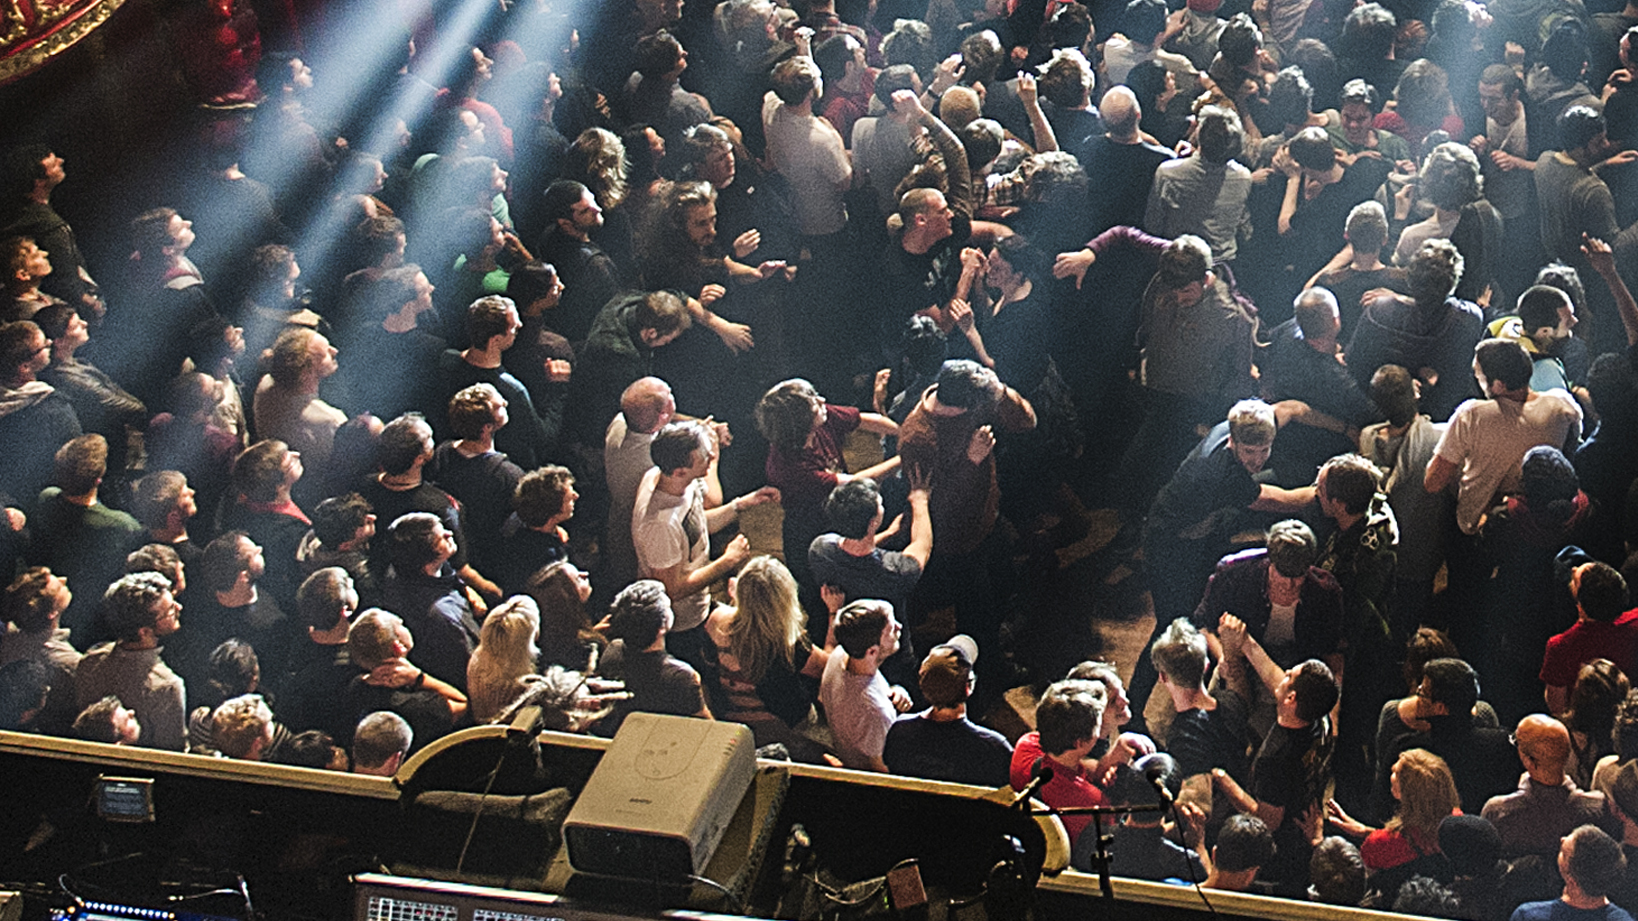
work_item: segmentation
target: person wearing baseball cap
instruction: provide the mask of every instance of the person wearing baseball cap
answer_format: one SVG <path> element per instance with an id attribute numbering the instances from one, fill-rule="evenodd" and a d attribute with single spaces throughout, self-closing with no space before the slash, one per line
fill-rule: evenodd
<path id="1" fill-rule="evenodd" d="M 967 718 L 967 701 L 975 685 L 974 668 L 978 655 L 977 643 L 963 633 L 932 649 L 919 667 L 919 687 L 928 709 L 898 717 L 887 733 L 883 759 L 892 773 L 995 788 L 1007 783 L 1012 747 L 998 732 L 975 724 Z"/>

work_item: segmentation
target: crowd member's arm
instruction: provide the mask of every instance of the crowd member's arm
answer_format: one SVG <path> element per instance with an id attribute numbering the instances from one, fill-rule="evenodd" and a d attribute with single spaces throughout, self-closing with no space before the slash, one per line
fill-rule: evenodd
<path id="1" fill-rule="evenodd" d="M 1053 268 L 1053 276 L 1058 279 L 1075 278 L 1078 290 L 1087 271 L 1103 255 L 1117 246 L 1125 246 L 1136 250 L 1153 260 L 1172 242 L 1164 238 L 1153 236 L 1137 228 L 1128 226 L 1116 226 L 1105 231 L 1089 242 L 1082 249 L 1057 254 Z"/>
<path id="2" fill-rule="evenodd" d="M 379 666 L 365 676 L 365 681 L 368 685 L 398 689 L 407 688 L 430 691 L 445 699 L 453 716 L 458 719 L 465 714 L 467 707 L 467 697 L 453 686 L 435 677 L 405 659 L 396 659 Z"/>
<path id="3" fill-rule="evenodd" d="M 708 284 L 701 289 L 699 297 L 686 297 L 685 302 L 692 320 L 717 335 L 730 350 L 737 353 L 749 350 L 755 345 L 750 326 L 725 320 L 710 310 L 709 306 L 722 298 L 727 292 L 722 285 Z"/>
<path id="4" fill-rule="evenodd" d="M 1460 465 L 1437 455 L 1430 460 L 1424 476 L 1424 490 L 1430 494 L 1437 494 L 1446 489 L 1456 478 L 1460 470 Z"/>
<path id="5" fill-rule="evenodd" d="M 693 571 L 685 571 L 685 560 L 655 572 L 653 577 L 664 585 L 668 595 L 674 599 L 696 594 L 733 571 L 750 556 L 749 539 L 743 534 L 738 534 L 727 546 L 719 557 Z"/>
<path id="6" fill-rule="evenodd" d="M 976 355 L 978 361 L 986 367 L 994 369 L 995 361 L 987 352 L 981 333 L 977 328 L 972 309 L 967 301 L 958 297 L 952 300 L 949 310 L 950 318 L 966 339 Z"/>
<path id="7" fill-rule="evenodd" d="M 1287 182 L 1278 217 L 1277 226 L 1278 234 L 1283 237 L 1290 232 L 1292 220 L 1296 212 L 1303 183 L 1300 166 L 1291 158 L 1288 149 L 1282 147 L 1276 153 L 1273 159 L 1273 166 L 1287 176 Z"/>
<path id="8" fill-rule="evenodd" d="M 772 502 L 778 502 L 780 498 L 779 490 L 771 486 L 764 486 L 752 492 L 738 497 L 706 512 L 707 528 L 712 533 L 719 531 L 731 521 L 745 508 Z"/>
<path id="9" fill-rule="evenodd" d="M 1610 245 L 1601 240 L 1584 234 L 1581 249 L 1594 269 L 1601 277 L 1609 288 L 1615 301 L 1627 338 L 1629 346 L 1638 344 L 1638 304 L 1616 268 L 1614 252 Z"/>
<path id="10" fill-rule="evenodd" d="M 1272 512 L 1298 514 L 1315 502 L 1315 487 L 1311 485 L 1292 489 L 1288 489 L 1268 484 L 1260 484 L 1258 498 L 1252 502 L 1249 508 L 1254 511 Z"/>
<path id="11" fill-rule="evenodd" d="M 927 85 L 918 100 L 926 110 L 936 110 L 944 92 L 957 84 L 966 71 L 960 54 L 952 54 L 939 63 L 936 67 L 933 79 Z"/>
<path id="12" fill-rule="evenodd" d="M 911 512 L 911 543 L 901 552 L 914 560 L 925 570 L 933 545 L 933 528 L 929 511 L 930 491 L 928 479 L 923 471 L 911 471 L 906 475 L 910 486 L 908 501 Z"/>
<path id="13" fill-rule="evenodd" d="M 1037 84 L 1034 75 L 1024 72 L 1018 76 L 1017 97 L 1029 116 L 1036 152 L 1042 153 L 1060 150 L 1055 134 L 1039 103 Z"/>

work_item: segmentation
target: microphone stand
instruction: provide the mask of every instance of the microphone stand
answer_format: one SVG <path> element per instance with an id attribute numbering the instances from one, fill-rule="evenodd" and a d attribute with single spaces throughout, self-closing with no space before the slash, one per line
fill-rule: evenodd
<path id="1" fill-rule="evenodd" d="M 1106 837 L 1103 833 L 1102 818 L 1142 813 L 1158 812 L 1165 813 L 1171 808 L 1168 795 L 1162 802 L 1153 805 L 1120 807 L 1094 806 L 1051 808 L 1030 811 L 1032 815 L 1044 815 L 1071 816 L 1090 815 L 1093 821 L 1095 853 L 1092 859 L 1092 865 L 1099 878 L 1101 894 L 1106 899 L 1113 900 L 1114 896 L 1109 867 L 1108 847 L 1112 840 L 1112 836 Z"/>

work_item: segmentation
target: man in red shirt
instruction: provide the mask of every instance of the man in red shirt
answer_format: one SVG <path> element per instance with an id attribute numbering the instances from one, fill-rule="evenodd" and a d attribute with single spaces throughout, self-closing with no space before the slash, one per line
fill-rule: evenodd
<path id="1" fill-rule="evenodd" d="M 1631 674 L 1638 663 L 1638 609 L 1626 610 L 1628 599 L 1627 587 L 1619 571 L 1603 562 L 1587 562 L 1576 567 L 1571 576 L 1570 589 L 1577 602 L 1578 620 L 1568 630 L 1548 639 L 1539 678 L 1545 685 L 1545 701 L 1550 712 L 1561 717 L 1568 708 L 1570 692 L 1582 665 L 1597 658 L 1609 659 L 1625 674 Z"/>
<path id="2" fill-rule="evenodd" d="M 1014 750 L 1010 768 L 1010 781 L 1013 788 L 1022 791 L 1041 771 L 1050 770 L 1051 778 L 1040 790 L 1038 797 L 1050 807 L 1063 808 L 1106 805 L 1106 798 L 1088 775 L 1083 763 L 1101 737 L 1100 728 L 1108 697 L 1105 688 L 1097 682 L 1070 679 L 1052 684 L 1042 696 L 1036 711 L 1037 731 L 1021 736 Z M 1088 815 L 1060 817 L 1073 845 L 1080 833 L 1093 819 Z"/>

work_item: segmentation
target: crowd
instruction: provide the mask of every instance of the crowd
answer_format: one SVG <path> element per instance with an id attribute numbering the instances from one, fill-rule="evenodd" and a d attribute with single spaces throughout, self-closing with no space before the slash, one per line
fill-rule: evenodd
<path id="1" fill-rule="evenodd" d="M 111 265 L 89 256 L 51 198 L 69 170 L 49 140 L 12 148 L 0 174 L 0 500 L 0 615 L 0 726 L 99 741 L 385 775 L 439 735 L 544 703 L 546 727 L 611 735 L 633 710 L 744 722 L 767 754 L 1039 793 L 1053 807 L 1176 804 L 1123 818 L 1106 850 L 1083 816 L 1065 815 L 1077 868 L 1466 919 L 1621 917 L 1637 903 L 1638 713 L 1638 619 L 1626 587 L 1638 571 L 1638 307 L 1627 283 L 1638 262 L 1638 2 L 1415 0 L 871 0 L 622 0 L 573 10 L 538 2 L 385 25 L 393 51 L 367 79 L 335 57 L 298 55 L 294 20 L 268 29 L 244 106 L 206 93 Z M 1114 509 L 1120 527 L 1105 550 L 1152 602 L 1155 632 L 1136 662 L 1064 662 L 1026 650 L 1073 649 L 1031 591 L 1090 527 L 1088 509 Z M 1013 740 L 968 718 L 1025 683 L 1036 691 L 1035 730 Z M 783 509 L 779 552 L 754 555 L 738 516 L 770 502 Z"/>

